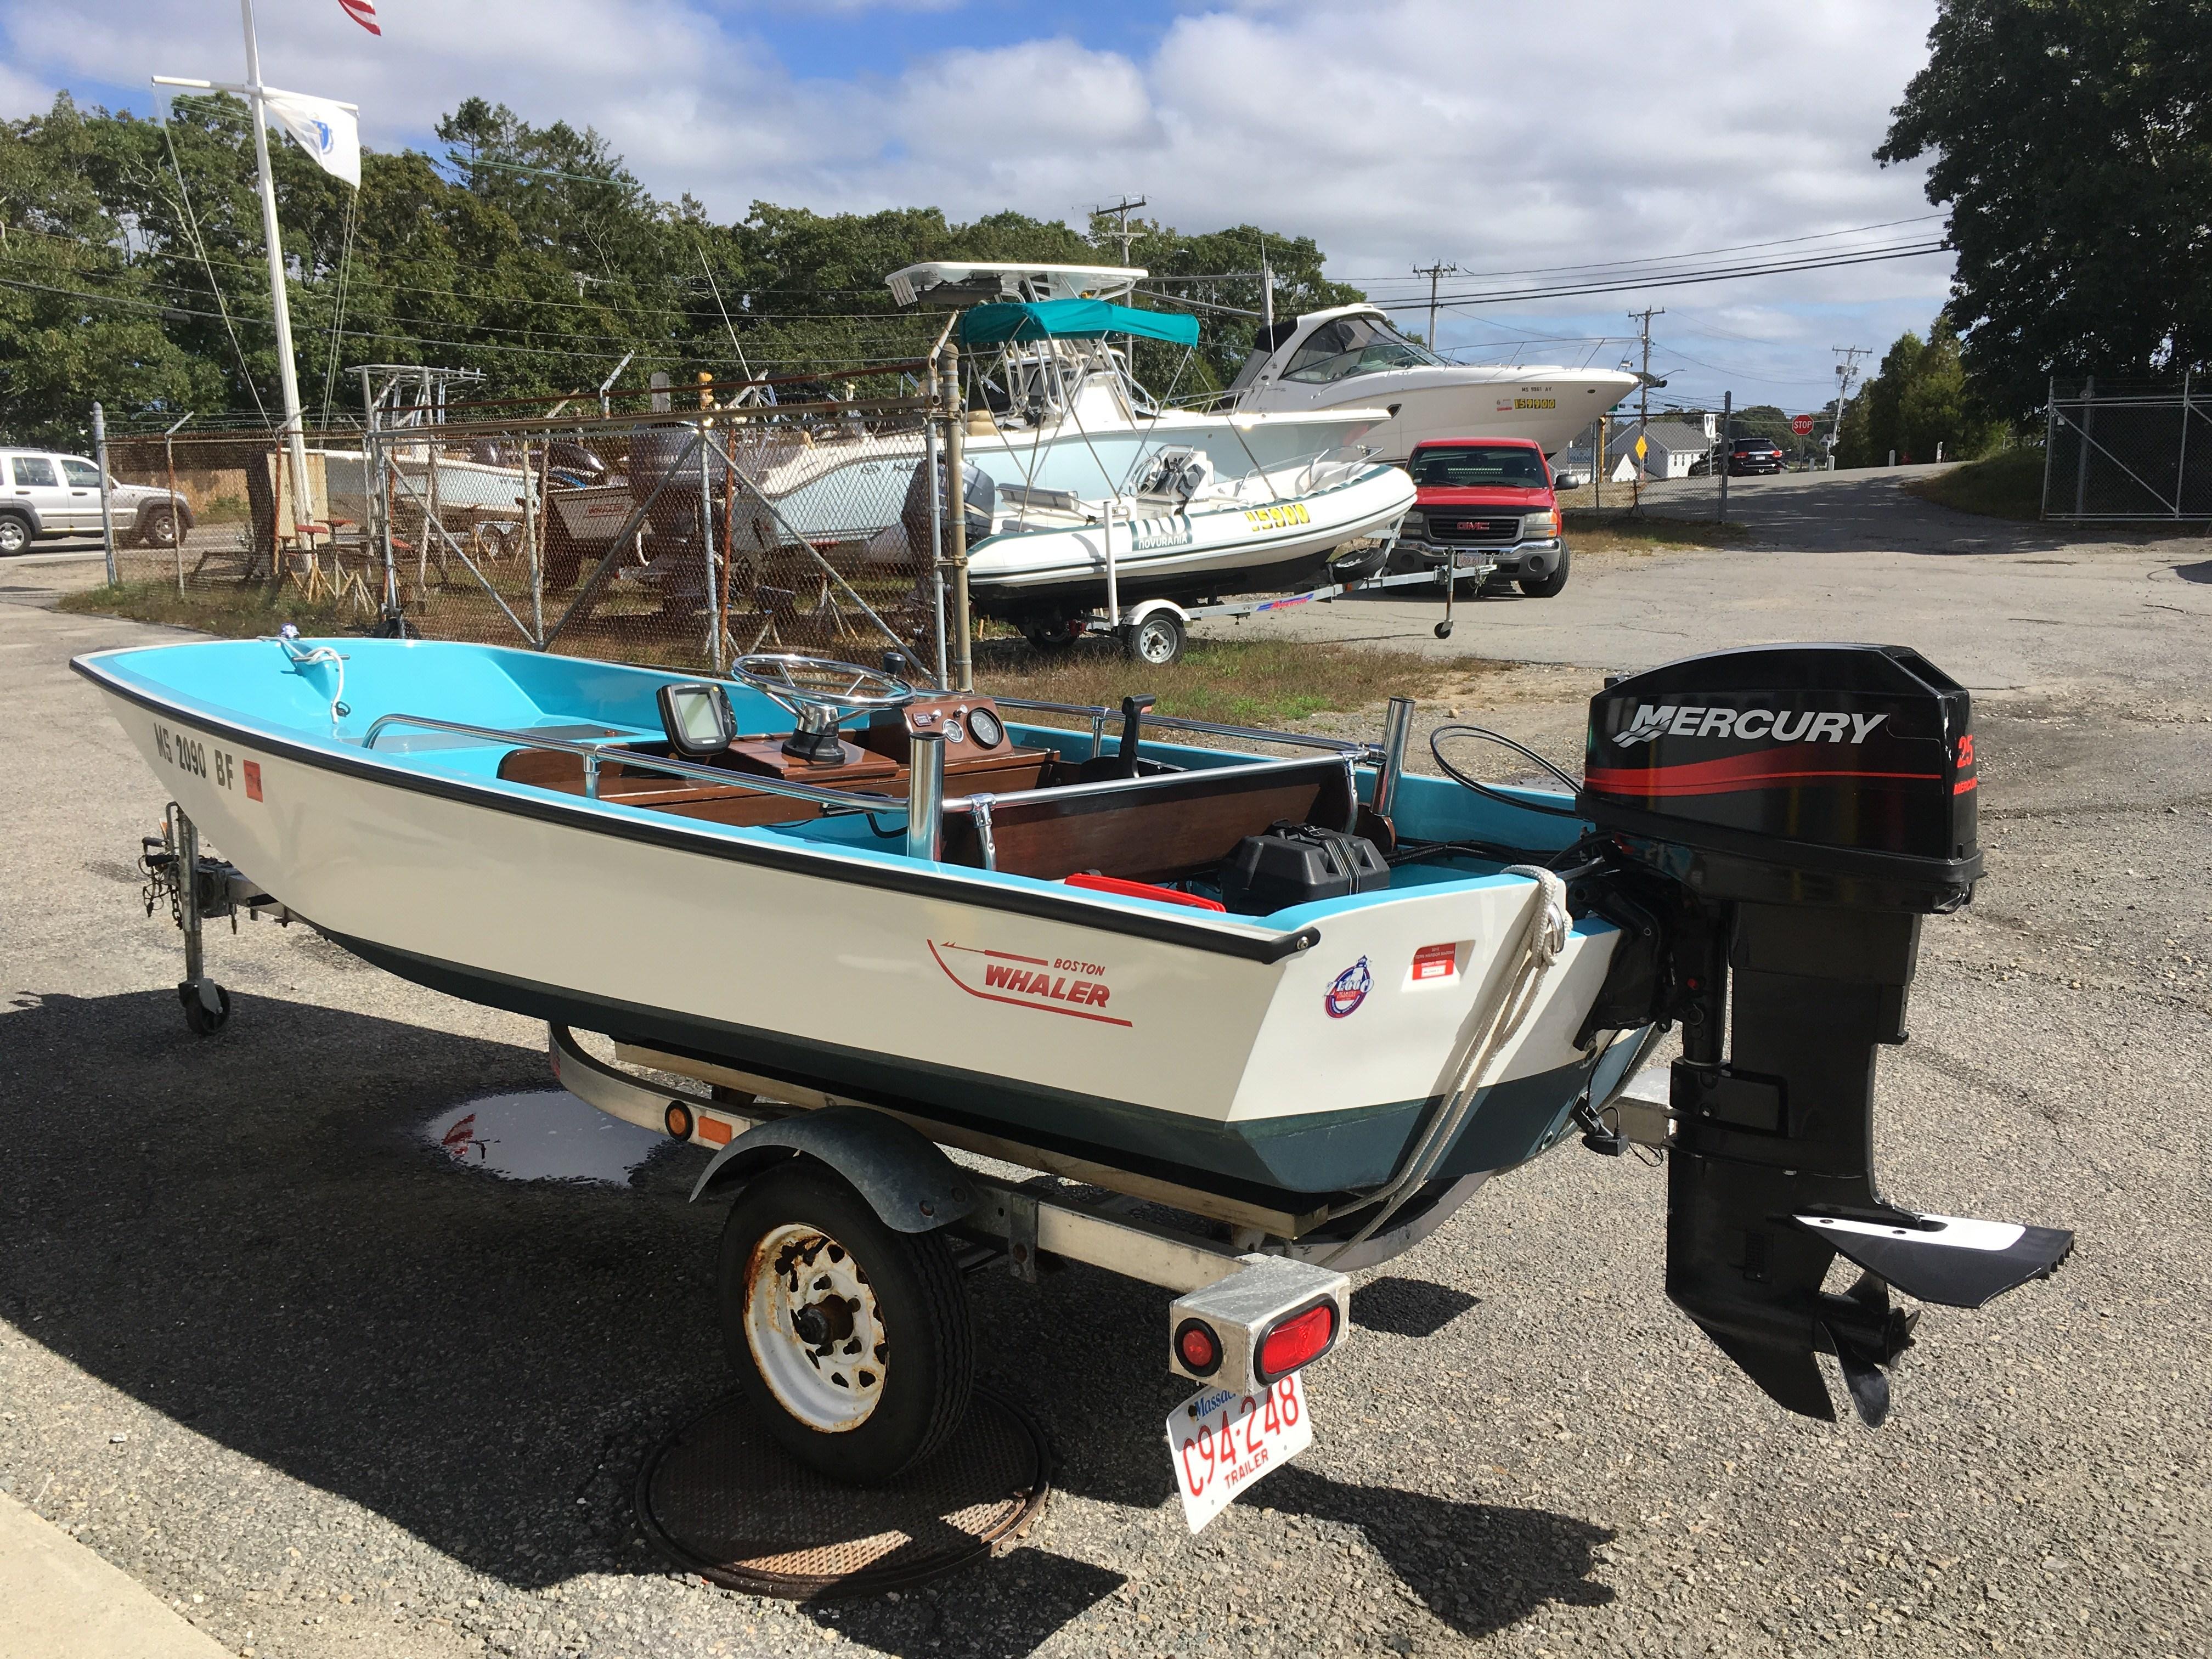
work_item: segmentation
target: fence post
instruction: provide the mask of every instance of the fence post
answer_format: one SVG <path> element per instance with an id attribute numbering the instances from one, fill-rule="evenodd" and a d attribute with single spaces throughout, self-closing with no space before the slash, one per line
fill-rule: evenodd
<path id="1" fill-rule="evenodd" d="M 2085 376 L 2080 422 L 2076 423 L 2080 439 L 2078 447 L 2074 516 L 2078 520 L 2086 514 L 2086 491 L 2094 416 L 2094 376 Z"/>
<path id="2" fill-rule="evenodd" d="M 106 583 L 112 588 L 118 584 L 109 479 L 106 428 L 102 405 L 96 400 L 92 406 L 92 421 L 95 454 L 95 465 L 100 476 L 100 495 Z"/>
<path id="3" fill-rule="evenodd" d="M 169 496 L 175 572 L 179 593 L 182 595 L 185 590 L 183 556 L 185 534 L 183 515 L 179 510 L 179 497 L 176 489 L 173 449 L 173 435 L 184 422 L 180 421 L 171 426 L 164 434 L 166 480 Z"/>
<path id="4" fill-rule="evenodd" d="M 2054 453 L 2057 422 L 2056 409 L 2055 376 L 2050 376 L 2046 383 L 2046 415 L 2045 462 L 2041 500 L 2039 505 L 2039 517 L 2045 520 L 2050 517 L 2049 502 L 2052 459 Z"/>
<path id="5" fill-rule="evenodd" d="M 967 536 L 964 490 L 964 419 L 957 346 L 947 339 L 940 356 L 942 378 L 946 381 L 947 489 L 950 539 L 949 556 L 953 579 L 953 627 L 957 633 L 957 654 L 953 662 L 959 691 L 973 690 L 972 623 L 968 581 Z"/>
<path id="6" fill-rule="evenodd" d="M 931 599 L 935 659 L 934 670 L 936 686 L 942 690 L 948 684 L 946 619 L 945 599 L 944 505 L 939 435 L 942 383 L 934 358 L 929 362 L 927 386 L 928 410 L 924 420 L 925 475 L 928 483 L 930 540 L 927 579 Z"/>
<path id="7" fill-rule="evenodd" d="M 709 656 L 713 672 L 718 678 L 723 671 L 722 623 L 713 526 L 711 470 L 707 433 L 710 422 L 702 416 L 700 424 L 698 458 L 701 493 L 701 521 L 704 558 L 707 605 L 709 622 Z"/>
<path id="8" fill-rule="evenodd" d="M 2185 369 L 2182 393 L 2182 407 L 2174 497 L 2174 517 L 2179 521 L 2184 515 L 2185 500 L 2187 495 L 2186 473 L 2187 443 L 2191 416 L 2191 373 Z"/>
<path id="9" fill-rule="evenodd" d="M 1727 519 L 1732 433 L 1732 390 L 1724 392 L 1721 432 L 1716 460 L 1716 469 L 1719 475 L 1717 522 L 1726 523 Z"/>
<path id="10" fill-rule="evenodd" d="M 538 489 L 531 441 L 526 436 L 523 441 L 523 498 L 526 549 L 530 568 L 533 644 L 542 650 L 544 643 L 542 567 L 538 542 L 537 498 Z"/>

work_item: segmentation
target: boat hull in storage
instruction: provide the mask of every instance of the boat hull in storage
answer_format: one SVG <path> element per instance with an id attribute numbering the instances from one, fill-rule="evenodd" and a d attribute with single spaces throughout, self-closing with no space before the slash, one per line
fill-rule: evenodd
<path id="1" fill-rule="evenodd" d="M 1331 552 L 1349 540 L 1389 533 L 1414 501 L 1415 491 L 1407 474 L 1394 466 L 1368 465 L 1335 486 L 1277 499 L 1248 487 L 1239 497 L 1193 501 L 1182 512 L 1163 511 L 1061 528 L 1033 529 L 995 536 L 970 550 L 968 580 L 972 601 L 988 614 L 1009 615 L 1048 605 L 1097 605 L 1105 599 L 1109 536 L 1118 594 L 1122 600 L 1275 590 L 1320 572 Z"/>
<path id="2" fill-rule="evenodd" d="M 490 1004 L 1228 1191 L 1328 1192 L 1385 1179 L 1429 1107 L 1444 1092 L 1464 1020 L 1528 906 L 1531 883 L 1512 875 L 1420 884 L 1249 920 L 1119 898 L 991 871 L 916 863 L 880 848 L 864 817 L 757 829 L 684 818 L 500 779 L 498 747 L 422 738 L 364 751 L 360 735 L 381 714 L 465 702 L 483 720 L 518 731 L 575 731 L 581 721 L 645 732 L 660 673 L 488 647 L 346 640 L 345 717 L 331 735 L 330 669 L 293 668 L 273 641 L 240 641 L 102 653 L 79 664 L 199 830 L 256 883 L 357 955 L 419 981 Z M 1598 1067 L 1625 1066 L 1629 1042 L 1593 1056 L 1574 1044 L 1618 935 L 1594 917 L 1577 924 L 1538 1010 L 1509 1046 L 1447 1169 L 1470 1171 L 1519 1163 L 1553 1140 Z M 1439 986 L 1411 980 L 1414 952 L 1441 939 L 1460 940 L 1466 975 Z M 1020 738 L 1079 753 L 1090 734 L 1027 727 Z M 1222 763 L 1223 750 L 1146 747 L 1199 767 Z M 1408 811 L 1425 787 L 1448 810 L 1450 785 L 1407 778 Z"/>

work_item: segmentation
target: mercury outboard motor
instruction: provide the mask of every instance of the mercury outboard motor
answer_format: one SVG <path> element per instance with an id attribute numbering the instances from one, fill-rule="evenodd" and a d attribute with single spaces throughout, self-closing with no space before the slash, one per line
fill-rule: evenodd
<path id="1" fill-rule="evenodd" d="M 1975 826 L 1978 781 L 1967 691 L 1906 647 L 1832 644 L 1758 647 L 1693 658 L 1616 682 L 1592 701 L 1581 812 L 1613 839 L 1627 866 L 1595 908 L 1627 924 L 1609 994 L 1683 1024 L 1683 1055 L 1672 1068 L 1667 1273 L 1668 1294 L 1771 1397 L 1790 1410 L 1827 1421 L 1836 1415 L 1815 1355 L 1834 1355 L 1861 1418 L 1879 1425 L 1889 1408 L 1888 1368 L 1911 1340 L 1916 1316 L 1890 1305 L 1889 1286 L 1923 1302 L 1971 1308 L 2056 1268 L 2073 1247 L 2070 1232 L 1913 1212 L 1883 1200 L 1872 1171 L 1872 1114 L 1877 1048 L 1903 1042 L 1922 917 L 1965 905 L 1983 868 Z M 1838 1254 L 1863 1271 L 1844 1295 L 1821 1289 Z"/>

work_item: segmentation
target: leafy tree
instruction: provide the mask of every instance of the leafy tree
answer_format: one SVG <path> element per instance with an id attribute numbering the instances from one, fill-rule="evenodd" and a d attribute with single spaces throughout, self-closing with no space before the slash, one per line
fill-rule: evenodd
<path id="1" fill-rule="evenodd" d="M 1940 450 L 1946 459 L 1972 459 L 1989 452 L 2003 436 L 2003 424 L 1982 412 L 1968 386 L 1959 336 L 1946 317 L 1936 319 L 1924 343 L 1917 334 L 1907 331 L 1886 353 L 1878 373 L 1869 378 L 1845 410 L 1838 449 L 1838 466 L 1883 465 L 1893 450 L 1901 460 L 1933 461 Z"/>
<path id="2" fill-rule="evenodd" d="M 933 207 L 830 216 L 757 202 L 738 224 L 716 225 L 695 200 L 657 201 L 593 131 L 526 122 L 501 105 L 470 98 L 437 125 L 445 155 L 366 153 L 356 192 L 278 136 L 270 139 L 300 383 L 311 423 L 356 416 L 361 364 L 424 362 L 482 372 L 484 396 L 552 397 L 592 389 L 630 352 L 623 385 L 635 391 L 657 369 L 680 387 L 696 373 L 809 376 L 814 386 L 886 393 L 942 325 L 940 314 L 900 313 L 883 280 L 890 270 L 927 258 L 1121 264 L 1118 238 L 1007 210 L 957 224 Z M 92 400 L 161 422 L 192 410 L 199 427 L 272 424 L 279 380 L 247 109 L 223 95 L 177 97 L 166 123 L 78 108 L 64 94 L 46 114 L 0 125 L 0 434 L 76 437 Z M 1163 273 L 1227 278 L 1158 290 L 1211 302 L 1198 354 L 1140 342 L 1137 368 L 1148 385 L 1188 398 L 1226 384 L 1249 349 L 1264 241 L 1281 316 L 1360 297 L 1322 276 L 1322 255 L 1311 241 L 1246 226 L 1201 236 L 1141 226 L 1131 259 Z"/>
<path id="3" fill-rule="evenodd" d="M 1877 159 L 1887 164 L 1934 155 L 1927 188 L 1930 202 L 1948 205 L 1959 264 L 1949 313 L 1966 337 L 1964 361 L 1995 407 L 2023 417 L 2044 403 L 2050 374 L 2172 375 L 2212 368 L 2212 131 L 2206 93 L 2212 86 L 2212 4 L 2206 0 L 1942 0 L 1926 66 L 1909 85 Z"/>

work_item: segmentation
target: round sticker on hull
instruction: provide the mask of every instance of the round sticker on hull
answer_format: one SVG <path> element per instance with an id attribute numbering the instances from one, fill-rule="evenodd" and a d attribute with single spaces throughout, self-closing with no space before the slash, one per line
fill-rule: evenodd
<path id="1" fill-rule="evenodd" d="M 1363 1003 L 1371 987 L 1371 980 L 1367 960 L 1364 956 L 1341 973 L 1331 983 L 1324 994 L 1324 1010 L 1331 1018 L 1344 1018 L 1355 1012 Z"/>

